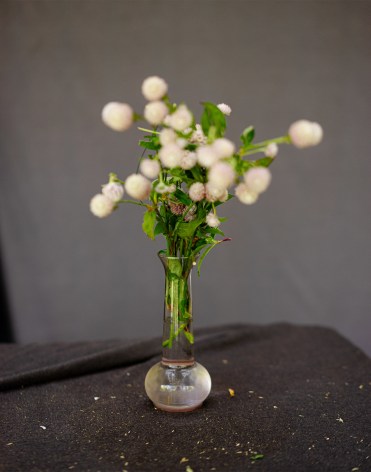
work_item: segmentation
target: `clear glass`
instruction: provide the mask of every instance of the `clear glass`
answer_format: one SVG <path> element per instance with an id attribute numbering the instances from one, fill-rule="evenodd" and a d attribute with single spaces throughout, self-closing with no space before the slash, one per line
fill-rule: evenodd
<path id="1" fill-rule="evenodd" d="M 148 396 L 157 408 L 172 412 L 181 412 L 192 411 L 200 406 L 210 393 L 211 387 L 211 379 L 207 370 L 194 360 L 194 342 L 192 324 L 192 308 L 191 275 L 192 268 L 196 263 L 194 259 L 183 257 L 168 257 L 160 252 L 159 256 L 165 269 L 165 290 L 163 332 L 163 349 L 162 360 L 156 364 L 148 371 L 145 381 L 145 388 Z"/>

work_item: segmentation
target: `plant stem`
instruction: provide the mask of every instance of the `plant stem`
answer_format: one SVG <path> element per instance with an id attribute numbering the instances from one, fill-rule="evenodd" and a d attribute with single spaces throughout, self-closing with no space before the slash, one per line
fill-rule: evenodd
<path id="1" fill-rule="evenodd" d="M 142 131 L 151 133 L 152 134 L 158 134 L 158 135 L 161 133 L 154 130 L 150 130 L 145 128 L 139 127 L 137 129 Z"/>
<path id="2" fill-rule="evenodd" d="M 266 146 L 272 143 L 283 144 L 290 144 L 291 142 L 290 138 L 287 134 L 286 136 L 284 136 L 267 140 L 251 145 L 247 148 L 245 149 L 241 149 L 239 153 L 240 157 L 260 152 L 262 152 Z"/>
<path id="3" fill-rule="evenodd" d="M 116 203 L 128 203 L 133 204 L 144 207 L 148 208 L 148 205 L 143 203 L 132 200 L 120 200 Z"/>

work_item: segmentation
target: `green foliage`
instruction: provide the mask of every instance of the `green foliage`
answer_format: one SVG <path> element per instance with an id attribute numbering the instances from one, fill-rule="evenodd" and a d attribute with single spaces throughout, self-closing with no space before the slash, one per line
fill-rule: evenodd
<path id="1" fill-rule="evenodd" d="M 201 224 L 205 222 L 205 218 L 206 216 L 205 212 L 201 211 L 200 211 L 194 220 L 187 222 L 183 222 L 178 225 L 177 230 L 177 236 L 184 239 L 191 238 L 192 238 L 196 230 Z"/>
<path id="2" fill-rule="evenodd" d="M 155 237 L 155 232 L 156 214 L 154 211 L 148 210 L 144 213 L 142 228 L 145 233 L 149 238 L 153 240 Z"/>
<path id="3" fill-rule="evenodd" d="M 152 150 L 156 150 L 160 149 L 160 145 L 159 144 L 155 144 L 151 139 L 150 141 L 140 140 L 139 143 L 140 146 L 146 149 Z"/>
<path id="4" fill-rule="evenodd" d="M 200 275 L 200 272 L 202 264 L 205 258 L 208 254 L 219 242 L 220 241 L 214 241 L 214 243 L 205 249 L 201 256 L 200 257 L 197 268 L 198 275 Z"/>
<path id="5" fill-rule="evenodd" d="M 202 104 L 204 107 L 204 111 L 201 117 L 201 124 L 204 134 L 210 138 L 214 139 L 223 136 L 226 128 L 226 120 L 224 115 L 219 109 L 216 105 L 210 102 L 203 102 Z"/>
<path id="6" fill-rule="evenodd" d="M 266 157 L 256 160 L 245 160 L 238 156 L 239 157 L 235 156 L 228 161 L 231 163 L 235 170 L 238 175 L 242 175 L 248 170 L 255 167 L 269 167 L 275 159 L 270 157 Z"/>
<path id="7" fill-rule="evenodd" d="M 184 182 L 185 183 L 187 184 L 192 183 L 192 180 L 187 176 L 186 171 L 180 168 L 172 168 L 174 169 L 169 169 L 168 172 L 173 178 L 172 181 L 175 183 L 179 182 L 180 183 Z"/>
<path id="8" fill-rule="evenodd" d="M 155 227 L 154 232 L 154 236 L 156 236 L 160 234 L 166 234 L 166 228 L 162 222 L 160 220 Z"/>
<path id="9" fill-rule="evenodd" d="M 250 126 L 243 131 L 243 132 L 240 137 L 241 140 L 244 148 L 248 147 L 251 143 L 253 140 L 255 135 L 255 131 L 254 127 Z"/>
<path id="10" fill-rule="evenodd" d="M 174 196 L 182 203 L 188 206 L 192 204 L 192 201 L 187 194 L 180 189 L 179 188 L 174 192 Z"/>

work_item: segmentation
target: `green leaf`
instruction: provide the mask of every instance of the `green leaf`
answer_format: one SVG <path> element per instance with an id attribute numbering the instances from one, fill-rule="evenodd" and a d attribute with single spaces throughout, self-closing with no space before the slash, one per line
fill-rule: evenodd
<path id="1" fill-rule="evenodd" d="M 274 160 L 274 158 L 269 157 L 265 157 L 258 160 L 252 162 L 254 162 L 254 166 L 257 167 L 261 166 L 262 167 L 269 167 L 272 163 Z"/>
<path id="2" fill-rule="evenodd" d="M 205 135 L 208 137 L 210 130 L 215 137 L 223 137 L 226 127 L 226 120 L 224 115 L 219 109 L 216 105 L 210 102 L 203 102 L 202 104 L 204 107 L 204 111 L 201 117 L 201 123 L 202 129 Z"/>
<path id="3" fill-rule="evenodd" d="M 256 160 L 248 160 L 238 159 L 240 160 L 235 159 L 233 163 L 235 169 L 238 174 L 241 175 L 247 171 L 248 170 L 255 167 L 268 167 L 273 163 L 274 159 L 270 157 L 266 157 Z"/>
<path id="4" fill-rule="evenodd" d="M 148 211 L 144 213 L 143 223 L 142 224 L 142 228 L 145 233 L 149 238 L 153 240 L 155 237 L 155 231 L 154 233 L 155 228 L 156 218 L 156 213 L 153 211 L 149 211 L 148 209 Z"/>
<path id="5" fill-rule="evenodd" d="M 187 194 L 180 189 L 178 189 L 174 192 L 174 196 L 182 203 L 188 206 L 192 204 L 192 201 Z"/>
<path id="6" fill-rule="evenodd" d="M 253 126 L 248 126 L 243 132 L 240 137 L 244 147 L 247 147 L 253 140 L 255 135 L 255 131 Z"/>
<path id="7" fill-rule="evenodd" d="M 217 234 L 223 236 L 225 236 L 224 232 L 223 232 L 217 228 L 211 228 L 209 231 L 209 233 L 213 236 L 215 236 Z"/>
<path id="8" fill-rule="evenodd" d="M 152 142 L 153 141 L 148 141 L 140 140 L 139 143 L 140 146 L 146 149 L 153 150 L 157 150 L 161 147 L 159 145 Z"/>
<path id="9" fill-rule="evenodd" d="M 160 234 L 164 234 L 166 233 L 166 229 L 162 222 L 160 220 L 155 227 L 154 232 L 154 236 L 156 236 Z"/>
<path id="10" fill-rule="evenodd" d="M 204 182 L 205 179 L 202 173 L 202 172 L 201 168 L 197 165 L 190 170 L 190 171 L 194 179 L 199 182 Z"/>
<path id="11" fill-rule="evenodd" d="M 206 249 L 205 250 L 202 254 L 199 260 L 198 265 L 198 270 L 197 268 L 198 275 L 200 275 L 200 271 L 203 261 L 207 255 L 218 243 L 217 240 L 216 242 Z"/>
<path id="12" fill-rule="evenodd" d="M 201 225 L 205 220 L 205 214 L 204 212 L 200 212 L 196 219 L 189 222 L 183 222 L 179 224 L 177 230 L 177 234 L 179 237 L 184 239 L 191 238 L 199 225 Z"/>

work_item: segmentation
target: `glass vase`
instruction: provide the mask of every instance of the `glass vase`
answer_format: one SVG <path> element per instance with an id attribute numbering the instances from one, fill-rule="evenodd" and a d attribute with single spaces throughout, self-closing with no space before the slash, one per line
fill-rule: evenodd
<path id="1" fill-rule="evenodd" d="M 192 307 L 191 274 L 192 269 L 196 263 L 194 259 L 185 257 L 168 257 L 160 251 L 159 256 L 165 270 L 165 289 L 162 352 L 162 360 L 153 366 L 148 372 L 145 379 L 145 389 L 148 396 L 157 408 L 171 412 L 185 412 L 194 410 L 200 406 L 210 393 L 211 385 L 211 379 L 207 370 L 194 360 L 194 341 L 192 325 Z"/>

